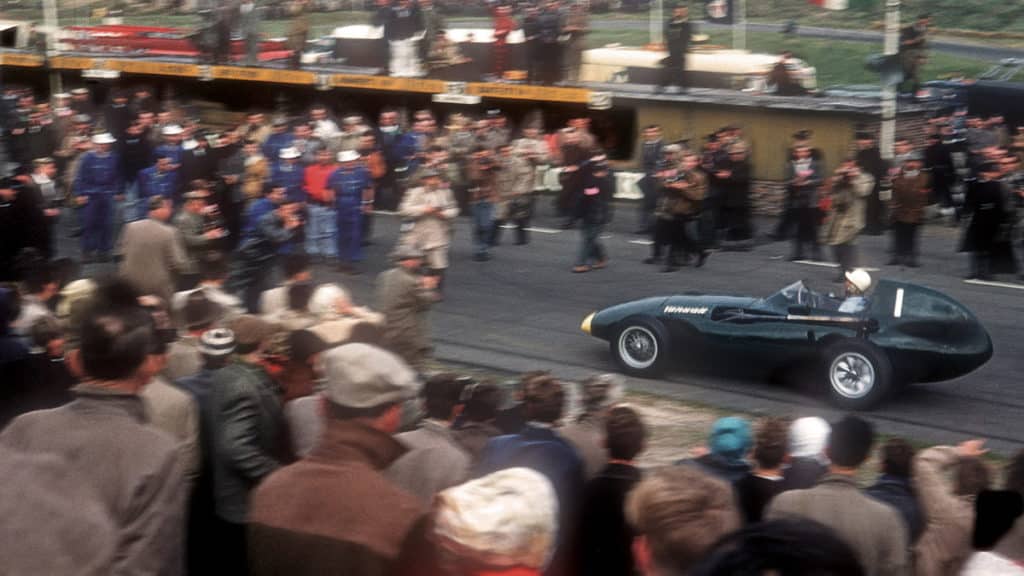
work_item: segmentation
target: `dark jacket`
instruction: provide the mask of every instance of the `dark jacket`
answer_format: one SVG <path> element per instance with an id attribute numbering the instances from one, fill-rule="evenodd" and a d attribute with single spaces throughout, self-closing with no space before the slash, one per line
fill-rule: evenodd
<path id="1" fill-rule="evenodd" d="M 815 458 L 807 457 L 793 457 L 790 462 L 784 473 L 785 485 L 785 490 L 807 489 L 813 487 L 820 479 L 826 475 L 828 471 L 828 467 Z"/>
<path id="2" fill-rule="evenodd" d="M 751 468 L 749 464 L 742 460 L 731 460 L 715 454 L 707 454 L 694 459 L 686 459 L 678 461 L 676 465 L 684 465 L 695 466 L 713 477 L 718 478 L 732 485 L 745 475 L 750 472 Z"/>
<path id="3" fill-rule="evenodd" d="M 217 515 L 225 520 L 239 524 L 244 523 L 248 513 L 249 493 L 267 476 L 281 466 L 284 460 L 282 448 L 286 440 L 283 428 L 283 416 L 279 392 L 276 385 L 262 367 L 239 361 L 217 371 L 213 378 L 211 402 L 213 454 L 212 458 Z"/>
<path id="4" fill-rule="evenodd" d="M 740 208 L 749 206 L 751 189 L 751 166 L 748 160 L 728 161 L 725 169 L 731 172 L 730 176 L 719 180 L 719 184 L 722 196 L 722 205 L 731 208 Z"/>
<path id="5" fill-rule="evenodd" d="M 688 50 L 691 39 L 692 31 L 692 25 L 688 20 L 676 21 L 670 17 L 666 22 L 664 28 L 664 35 L 670 58 L 677 60 L 684 58 Z"/>
<path id="6" fill-rule="evenodd" d="M 971 219 L 965 233 L 961 251 L 976 252 L 988 252 L 994 248 L 1004 217 L 1004 211 L 1002 190 L 1000 181 L 983 181 L 979 180 L 969 187 L 965 200 L 965 210 L 971 214 Z"/>
<path id="7" fill-rule="evenodd" d="M 423 31 L 425 27 L 421 11 L 414 4 L 405 10 L 395 5 L 387 12 L 387 16 L 384 22 L 384 38 L 389 41 L 406 40 Z"/>
<path id="8" fill-rule="evenodd" d="M 253 493 L 249 537 L 249 563 L 252 575 L 318 575 L 331 571 L 355 575 L 383 575 L 403 572 L 398 566 L 404 550 L 410 549 L 419 536 L 419 524 L 425 510 L 414 497 L 400 490 L 380 473 L 404 452 L 404 448 L 391 436 L 372 428 L 342 420 L 328 420 L 321 441 L 306 458 L 271 475 Z"/>
<path id="9" fill-rule="evenodd" d="M 122 179 L 126 182 L 133 182 L 138 178 L 139 172 L 153 165 L 155 161 L 153 157 L 153 146 L 144 132 L 139 134 L 127 134 L 117 143 L 120 154 L 122 174 Z"/>
<path id="10" fill-rule="evenodd" d="M 883 474 L 878 479 L 875 484 L 865 490 L 865 493 L 873 498 L 889 505 L 896 509 L 906 522 L 911 544 L 915 543 L 924 531 L 924 521 L 917 497 L 909 479 Z"/>
<path id="11" fill-rule="evenodd" d="M 528 423 L 518 434 L 499 436 L 488 441 L 476 470 L 476 477 L 513 467 L 527 467 L 541 473 L 550 481 L 558 497 L 561 520 L 560 526 L 569 526 L 564 522 L 574 517 L 584 485 L 584 464 L 573 446 L 553 430 Z"/>
<path id="12" fill-rule="evenodd" d="M 587 486 L 584 496 L 580 522 L 577 556 L 580 563 L 578 573 L 590 576 L 627 576 L 633 573 L 632 543 L 634 535 L 625 517 L 624 508 L 626 498 L 631 489 L 641 480 L 642 473 L 637 467 L 623 464 L 608 464 Z"/>
<path id="13" fill-rule="evenodd" d="M 461 425 L 453 431 L 456 442 L 470 455 L 473 465 L 478 462 L 488 441 L 493 438 L 502 434 L 502 431 L 493 424 L 489 423 L 468 422 Z"/>
<path id="14" fill-rule="evenodd" d="M 737 481 L 734 485 L 738 505 L 746 525 L 762 521 L 764 511 L 775 496 L 783 491 L 785 487 L 784 479 L 770 479 L 748 473 Z"/>

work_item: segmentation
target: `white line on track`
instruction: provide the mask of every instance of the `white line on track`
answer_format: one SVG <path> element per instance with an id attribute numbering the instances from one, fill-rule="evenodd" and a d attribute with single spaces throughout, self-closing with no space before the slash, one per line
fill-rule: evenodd
<path id="1" fill-rule="evenodd" d="M 558 234 L 564 231 L 563 230 L 546 228 L 540 227 L 527 227 L 526 230 L 543 234 Z M 500 228 L 509 230 L 513 229 L 517 229 L 515 224 L 503 224 Z"/>
<path id="2" fill-rule="evenodd" d="M 813 266 L 832 268 L 839 268 L 839 263 L 819 261 L 809 260 L 798 260 L 793 263 L 808 265 Z M 871 267 L 863 267 L 862 269 L 866 271 L 873 272 L 877 272 L 881 270 L 879 268 Z"/>
<path id="3" fill-rule="evenodd" d="M 968 284 L 984 286 L 1004 288 L 1020 290 L 1024 290 L 1024 284 L 1006 283 L 1008 282 L 989 281 L 972 279 L 968 279 L 963 282 Z"/>
<path id="4" fill-rule="evenodd" d="M 647 246 L 653 245 L 654 242 L 651 240 L 636 239 L 632 240 L 627 241 L 632 244 Z"/>

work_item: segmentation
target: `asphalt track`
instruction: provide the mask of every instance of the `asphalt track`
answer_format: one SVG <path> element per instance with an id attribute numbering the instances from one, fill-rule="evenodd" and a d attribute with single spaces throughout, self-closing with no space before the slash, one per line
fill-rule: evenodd
<path id="1" fill-rule="evenodd" d="M 685 268 L 669 275 L 641 262 L 650 250 L 643 240 L 629 233 L 635 225 L 633 204 L 620 204 L 604 240 L 612 259 L 609 268 L 580 275 L 569 272 L 579 243 L 578 231 L 561 231 L 544 200 L 528 246 L 511 245 L 513 231 L 505 230 L 502 245 L 493 250 L 493 261 L 473 263 L 469 219 L 458 219 L 444 301 L 434 307 L 430 320 L 436 356 L 441 360 L 509 373 L 545 368 L 562 378 L 577 379 L 593 373 L 616 370 L 607 345 L 578 331 L 581 319 L 590 312 L 615 303 L 644 297 L 690 291 L 762 296 L 801 278 L 820 291 L 841 289 L 831 281 L 837 271 L 823 264 L 788 263 L 788 244 L 770 242 L 745 253 L 723 252 L 713 254 L 703 269 Z M 860 240 L 862 265 L 882 269 L 874 274 L 920 283 L 938 289 L 968 306 L 980 319 L 993 338 L 995 353 L 989 363 L 974 373 L 953 381 L 911 387 L 868 415 L 886 433 L 905 435 L 928 442 L 953 442 L 972 437 L 988 438 L 996 451 L 1009 454 L 1024 445 L 1024 388 L 1020 379 L 1024 364 L 1024 285 L 1006 277 L 1004 284 L 965 284 L 966 257 L 955 252 L 959 231 L 935 224 L 923 230 L 921 268 L 915 270 L 884 266 L 888 237 L 865 237 Z M 803 389 L 740 377 L 688 372 L 685 366 L 661 380 L 628 379 L 631 389 L 653 392 L 722 409 L 791 416 L 837 414 L 819 398 Z M 397 237 L 398 217 L 378 214 L 373 245 L 368 248 L 362 276 L 341 276 L 332 267 L 320 266 L 315 273 L 317 281 L 339 281 L 352 291 L 357 302 L 373 305 L 373 283 Z M 98 274 L 107 266 L 87 266 L 87 274 Z M 78 251 L 66 238 L 61 248 Z M 763 232 L 772 222 L 759 221 Z"/>

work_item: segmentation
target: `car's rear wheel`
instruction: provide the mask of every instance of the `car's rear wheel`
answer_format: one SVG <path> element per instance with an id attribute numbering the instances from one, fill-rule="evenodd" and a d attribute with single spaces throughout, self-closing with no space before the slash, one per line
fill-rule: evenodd
<path id="1" fill-rule="evenodd" d="M 872 408 L 889 395 L 892 386 L 893 374 L 891 363 L 884 352 L 869 342 L 855 339 L 847 339 L 832 343 L 825 348 L 822 360 L 823 379 L 827 385 L 827 392 L 830 402 L 840 408 L 850 410 L 862 410 Z"/>
<path id="2" fill-rule="evenodd" d="M 626 320 L 617 332 L 616 336 L 610 343 L 611 352 L 620 366 L 628 373 L 646 377 L 654 377 L 660 375 L 663 371 L 669 355 L 668 345 L 669 341 L 664 327 L 658 322 L 642 318 Z"/>

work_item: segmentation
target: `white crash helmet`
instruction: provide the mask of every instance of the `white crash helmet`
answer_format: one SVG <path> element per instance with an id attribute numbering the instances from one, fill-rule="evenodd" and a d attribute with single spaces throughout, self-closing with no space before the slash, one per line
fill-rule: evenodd
<path id="1" fill-rule="evenodd" d="M 865 270 L 861 268 L 858 268 L 845 273 L 846 280 L 850 283 L 862 294 L 867 292 L 872 283 L 872 279 L 869 273 Z"/>

